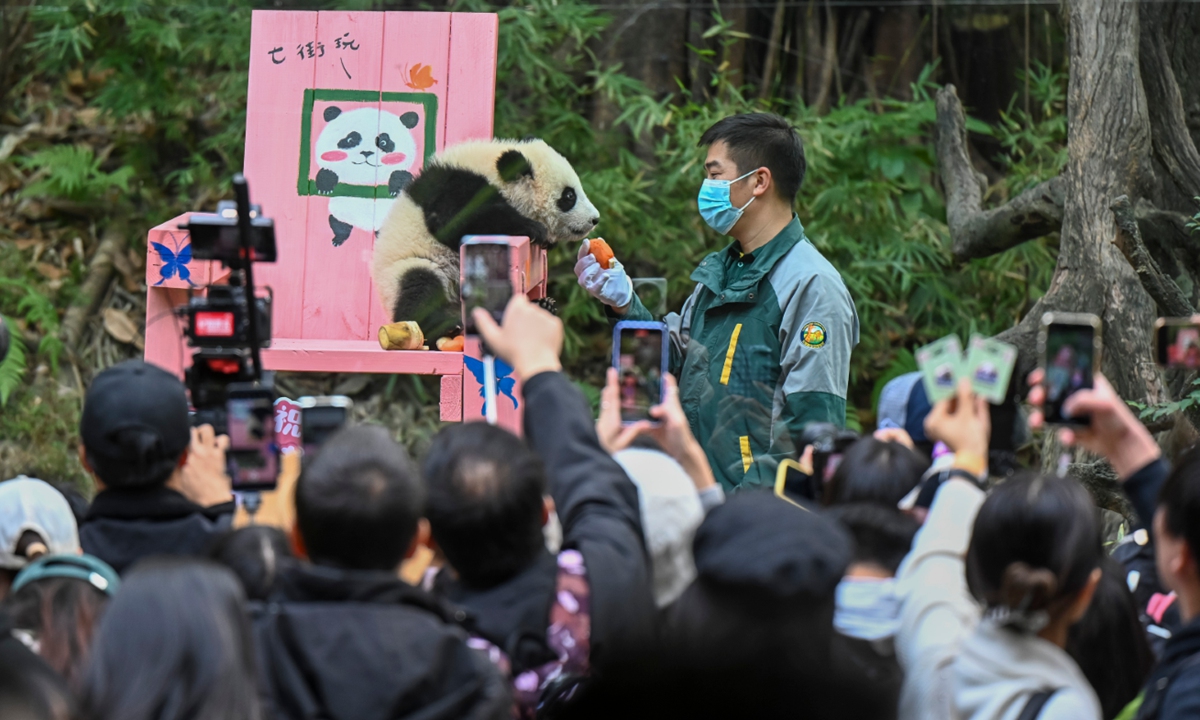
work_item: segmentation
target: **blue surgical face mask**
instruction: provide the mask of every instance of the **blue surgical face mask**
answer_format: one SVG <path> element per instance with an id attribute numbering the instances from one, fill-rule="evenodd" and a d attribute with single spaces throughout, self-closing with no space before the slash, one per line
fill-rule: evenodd
<path id="1" fill-rule="evenodd" d="M 757 172 L 757 168 L 733 180 L 727 180 L 705 179 L 699 192 L 698 199 L 699 212 L 707 224 L 721 234 L 727 234 L 741 217 L 745 209 L 756 198 L 752 197 L 746 204 L 739 208 L 733 206 L 730 197 L 730 187 L 732 183 L 737 182 Z"/>

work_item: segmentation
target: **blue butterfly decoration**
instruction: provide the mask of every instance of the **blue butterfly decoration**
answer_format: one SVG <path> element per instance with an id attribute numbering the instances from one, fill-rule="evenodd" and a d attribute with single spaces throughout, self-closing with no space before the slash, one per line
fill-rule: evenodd
<path id="1" fill-rule="evenodd" d="M 515 410 L 518 406 L 518 402 L 514 395 L 515 385 L 515 379 L 511 377 L 512 368 L 498 358 L 494 360 L 498 396 L 502 395 L 508 397 L 512 402 Z M 464 355 L 464 364 L 480 385 L 480 397 L 485 397 L 485 390 L 484 386 L 485 380 L 484 365 L 482 360 Z M 486 415 L 486 399 L 480 415 Z"/>
<path id="2" fill-rule="evenodd" d="M 158 254 L 162 264 L 159 269 L 161 278 L 154 286 L 162 285 L 165 281 L 178 275 L 179 279 L 186 281 L 191 285 L 196 286 L 190 279 L 190 271 L 187 266 L 192 260 L 192 250 L 190 242 L 182 245 L 173 233 L 168 233 L 171 237 L 174 249 L 168 247 L 162 243 L 152 242 L 152 246 Z"/>

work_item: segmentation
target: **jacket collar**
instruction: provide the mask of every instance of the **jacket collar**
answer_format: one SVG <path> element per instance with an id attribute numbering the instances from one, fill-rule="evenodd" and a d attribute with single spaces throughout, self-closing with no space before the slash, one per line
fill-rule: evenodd
<path id="1" fill-rule="evenodd" d="M 461 624 L 469 618 L 465 611 L 437 598 L 423 590 L 407 583 L 391 573 L 381 571 L 351 570 L 317 565 L 292 559 L 282 560 L 271 599 L 276 601 L 306 603 L 350 602 L 372 604 L 407 605 L 433 613 L 444 622 Z"/>
<path id="2" fill-rule="evenodd" d="M 558 571 L 557 559 L 548 551 L 543 551 L 533 563 L 513 577 L 498 585 L 484 590 L 469 588 L 454 578 L 450 572 L 438 572 L 434 582 L 435 592 L 453 602 L 461 605 L 471 613 L 473 630 L 506 652 L 513 664 L 516 672 L 554 660 L 556 656 L 546 642 L 548 618 L 555 594 Z"/>
<path id="3" fill-rule="evenodd" d="M 1195 654 L 1200 653 L 1200 617 L 1194 619 L 1175 633 L 1166 643 L 1163 652 L 1163 656 L 1160 664 L 1164 665 Z"/>
<path id="4" fill-rule="evenodd" d="M 805 239 L 804 229 L 797 216 L 793 215 L 791 222 L 766 244 L 746 256 L 742 254 L 739 243 L 735 241 L 722 250 L 708 255 L 691 275 L 691 280 L 704 285 L 719 296 L 725 289 L 736 290 L 744 290 L 754 286 L 798 243 Z M 727 287 L 725 283 L 726 268 L 730 262 L 750 260 L 750 266 L 736 281 Z"/>
<path id="5" fill-rule="evenodd" d="M 225 503 L 209 508 L 205 508 L 192 502 L 176 491 L 162 485 L 148 488 L 111 488 L 101 491 L 93 500 L 85 519 L 92 520 L 105 518 L 124 520 L 147 520 L 164 521 L 184 518 L 199 513 L 207 515 L 220 514 L 233 511 L 233 503 Z"/>

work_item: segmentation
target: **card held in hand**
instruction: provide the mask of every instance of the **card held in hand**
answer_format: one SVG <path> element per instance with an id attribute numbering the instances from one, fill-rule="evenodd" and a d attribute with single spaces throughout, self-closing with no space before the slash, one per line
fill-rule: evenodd
<path id="1" fill-rule="evenodd" d="M 924 384 L 928 398 L 931 403 L 936 403 L 955 395 L 957 382 L 961 374 L 961 367 L 963 362 L 961 342 L 956 335 L 949 335 L 917 350 L 915 356 Z"/>
<path id="2" fill-rule="evenodd" d="M 969 378 L 974 392 L 994 404 L 1002 403 L 1007 393 L 1018 352 L 1015 346 L 976 334 L 971 337 L 965 364 L 965 376 Z"/>

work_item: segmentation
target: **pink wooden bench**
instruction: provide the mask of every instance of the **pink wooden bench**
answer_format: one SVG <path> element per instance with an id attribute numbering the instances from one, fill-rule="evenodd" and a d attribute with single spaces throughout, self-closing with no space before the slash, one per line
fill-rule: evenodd
<path id="1" fill-rule="evenodd" d="M 449 144 L 492 137 L 498 20 L 495 14 L 414 12 L 254 11 L 252 25 L 244 170 L 253 202 L 275 221 L 279 262 L 255 265 L 255 282 L 273 288 L 273 343 L 261 354 L 265 368 L 277 370 L 441 375 L 440 418 L 451 421 L 482 417 L 482 397 L 470 357 L 478 358 L 478 348 L 469 344 L 464 353 L 381 350 L 377 338 L 378 328 L 392 320 L 374 290 L 369 270 L 374 234 L 387 205 L 387 173 L 398 168 L 417 174 L 427 158 Z M 180 320 L 172 313 L 197 287 L 222 280 L 220 265 L 201 261 L 179 262 L 189 244 L 185 214 L 151 229 L 148 236 L 146 359 L 181 374 L 191 359 Z M 363 108 L 398 117 L 411 132 L 412 157 L 382 171 L 374 184 L 338 184 L 331 197 L 316 193 L 315 177 L 320 167 L 315 145 L 329 117 Z M 513 286 L 535 298 L 545 295 L 545 252 L 531 247 L 526 238 L 511 238 Z M 353 206 L 354 228 L 342 244 L 334 246 L 330 215 L 345 215 L 344 207 Z M 518 392 L 499 400 L 500 423 L 519 431 Z"/>

